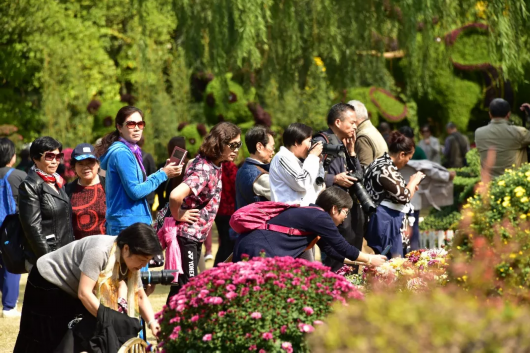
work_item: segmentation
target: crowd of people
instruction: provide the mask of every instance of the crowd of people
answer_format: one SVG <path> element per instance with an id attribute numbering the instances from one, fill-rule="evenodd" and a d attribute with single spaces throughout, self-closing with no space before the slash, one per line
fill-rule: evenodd
<path id="1" fill-rule="evenodd" d="M 319 132 L 302 123 L 293 123 L 284 130 L 279 151 L 275 154 L 278 136 L 266 127 L 256 125 L 244 134 L 238 126 L 228 122 L 218 123 L 206 136 L 196 156 L 189 156 L 177 164 L 168 159 L 157 166 L 152 156 L 142 150 L 146 125 L 142 110 L 131 106 L 120 108 L 115 119 L 115 130 L 94 144 L 81 143 L 71 151 L 70 167 L 76 178 L 68 183 L 58 170 L 65 157 L 62 144 L 50 136 L 39 137 L 31 143 L 27 155 L 16 170 L 16 146 L 6 138 L 0 139 L 0 173 L 3 215 L 18 213 L 24 250 L 24 267 L 29 274 L 21 314 L 16 308 L 21 274 L 10 273 L 1 265 L 3 317 L 22 317 L 15 352 L 51 352 L 62 345 L 70 323 L 80 316 L 92 329 L 109 311 L 127 314 L 119 316 L 121 334 L 135 336 L 138 328 L 128 320 L 141 317 L 156 336 L 159 329 L 148 298 L 155 286 L 142 284 L 139 273 L 152 264 L 176 271 L 168 299 L 200 271 L 200 259 L 213 260 L 211 249 L 212 227 L 216 223 L 219 245 L 214 262 L 239 261 L 246 255 L 287 256 L 315 261 L 315 244 L 320 248 L 322 261 L 336 271 L 346 264 L 380 265 L 388 259 L 419 248 L 419 210 L 434 205 L 422 203 L 422 196 L 436 193 L 434 185 L 450 185 L 455 173 L 443 167 L 452 168 L 465 166 L 469 142 L 451 122 L 446 127 L 448 136 L 443 145 L 434 137 L 431 126 L 422 126 L 419 145 L 414 144 L 414 130 L 406 126 L 394 132 L 386 122 L 376 129 L 362 101 L 352 101 L 333 105 L 327 116 L 328 130 Z M 530 144 L 530 132 L 508 124 L 510 106 L 505 100 L 497 99 L 490 104 L 491 124 L 476 131 L 476 144 L 484 164 L 491 149 L 496 149 L 497 159 L 489 168 L 492 177 L 502 174 L 504 168 L 527 161 L 526 146 Z M 272 205 L 283 210 L 257 228 L 238 234 L 232 227 L 256 206 Z M 168 142 L 168 158 L 176 146 L 185 150 L 185 139 L 177 136 Z M 250 156 L 236 166 L 243 138 Z M 367 212 L 366 202 L 374 204 L 375 210 Z M 88 345 L 90 336 L 77 345 Z M 160 206 L 154 211 L 155 195 Z"/>

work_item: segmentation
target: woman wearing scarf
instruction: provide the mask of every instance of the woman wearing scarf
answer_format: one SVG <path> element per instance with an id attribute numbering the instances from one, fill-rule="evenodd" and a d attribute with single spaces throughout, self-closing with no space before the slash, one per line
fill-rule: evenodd
<path id="1" fill-rule="evenodd" d="M 183 167 L 174 165 L 174 163 L 169 164 L 147 177 L 142 161 L 142 153 L 140 148 L 137 144 L 141 137 L 146 124 L 143 120 L 143 114 L 140 109 L 127 105 L 119 110 L 115 119 L 116 130 L 104 137 L 100 145 L 96 146 L 96 154 L 100 157 L 102 169 L 106 170 L 106 181 L 107 208 L 106 219 L 107 225 L 106 234 L 115 235 L 130 225 L 139 222 L 152 225 L 152 217 L 146 196 L 155 191 L 158 186 L 168 180 L 181 174 Z"/>
<path id="2" fill-rule="evenodd" d="M 402 168 L 408 163 L 415 151 L 414 141 L 399 132 L 393 131 L 388 138 L 389 152 L 373 161 L 365 171 L 364 183 L 367 191 L 378 206 L 375 214 L 371 215 L 365 237 L 369 246 L 373 249 L 376 254 L 381 254 L 387 246 L 391 246 L 389 257 L 404 256 L 403 249 L 403 243 L 408 244 L 409 240 L 405 235 L 409 219 L 414 217 L 406 217 L 412 214 L 414 210 L 410 202 L 418 188 L 419 184 L 425 175 L 420 172 L 413 174 L 407 184 L 398 170 Z"/>
<path id="3" fill-rule="evenodd" d="M 123 230 L 118 236 L 98 235 L 85 237 L 39 259 L 29 275 L 25 292 L 19 333 L 14 352 L 53 352 L 67 332 L 69 323 L 81 314 L 83 325 L 95 325 L 98 311 L 110 309 L 124 312 L 130 319 L 125 316 L 119 320 L 129 320 L 138 325 L 128 325 L 140 329 L 137 319 L 141 315 L 155 336 L 160 328 L 155 318 L 152 307 L 143 288 L 139 271 L 151 260 L 154 254 L 162 251 L 153 228 L 142 223 L 136 223 Z M 122 301 L 118 294 L 121 281 L 125 282 L 127 287 L 126 296 L 128 305 L 125 311 L 120 305 Z M 126 332 L 132 337 L 137 336 L 136 332 Z"/>
<path id="4" fill-rule="evenodd" d="M 65 246 L 74 240 L 72 224 L 72 210 L 69 198 L 65 192 L 63 179 L 56 171 L 64 156 L 62 152 L 62 144 L 53 138 L 47 136 L 38 138 L 31 144 L 30 155 L 35 164 L 29 171 L 26 178 L 19 187 L 19 216 L 25 237 L 24 241 L 25 245 L 26 267 L 28 272 L 41 256 Z"/>

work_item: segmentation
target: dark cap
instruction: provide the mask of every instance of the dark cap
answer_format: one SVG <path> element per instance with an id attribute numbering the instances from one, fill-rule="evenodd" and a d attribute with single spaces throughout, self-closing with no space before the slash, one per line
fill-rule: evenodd
<path id="1" fill-rule="evenodd" d="M 88 143 L 83 143 L 76 146 L 71 155 L 71 158 L 77 160 L 75 161 L 79 161 L 91 158 L 93 159 L 97 159 L 94 146 Z"/>

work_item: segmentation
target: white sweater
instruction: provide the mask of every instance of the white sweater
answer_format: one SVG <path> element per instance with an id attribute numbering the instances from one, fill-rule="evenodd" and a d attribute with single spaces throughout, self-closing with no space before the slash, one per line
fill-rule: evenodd
<path id="1" fill-rule="evenodd" d="M 316 179 L 319 174 L 322 167 L 318 157 L 310 154 L 303 163 L 291 152 L 286 148 L 282 146 L 279 151 L 274 157 L 271 163 L 269 172 L 271 193 L 271 201 L 281 202 L 291 204 L 298 204 L 305 206 L 315 202 L 323 186 L 316 185 Z"/>

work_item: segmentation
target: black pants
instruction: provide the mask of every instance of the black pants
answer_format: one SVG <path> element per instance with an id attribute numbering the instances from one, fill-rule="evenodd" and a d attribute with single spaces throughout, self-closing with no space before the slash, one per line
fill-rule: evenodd
<path id="1" fill-rule="evenodd" d="M 363 239 L 365 231 L 365 224 L 366 218 L 360 205 L 355 201 L 354 204 L 348 215 L 342 224 L 338 226 L 338 230 L 348 243 L 360 250 L 362 250 Z M 326 266 L 330 266 L 332 271 L 338 271 L 343 265 L 343 263 L 328 256 L 322 261 Z"/>
<path id="2" fill-rule="evenodd" d="M 177 235 L 177 240 L 180 248 L 183 274 L 179 274 L 178 279 L 178 285 L 172 285 L 167 299 L 167 304 L 169 304 L 170 298 L 178 293 L 182 287 L 189 282 L 190 278 L 194 277 L 198 275 L 198 265 L 202 248 L 203 242 L 198 242 L 194 240 L 178 236 Z"/>
<path id="3" fill-rule="evenodd" d="M 232 253 L 234 249 L 234 241 L 231 240 L 229 235 L 230 227 L 229 223 L 231 216 L 217 215 L 215 221 L 217 227 L 219 238 L 219 247 L 215 258 L 214 265 L 215 267 L 219 263 L 225 261 Z"/>
<path id="4" fill-rule="evenodd" d="M 25 291 L 19 332 L 14 350 L 15 353 L 39 352 L 45 353 L 52 352 L 57 347 L 65 335 L 68 329 L 68 323 L 80 314 L 85 315 L 91 315 L 85 308 L 79 299 L 71 296 L 55 285 L 43 278 L 35 265 L 32 269 L 27 281 Z"/>

